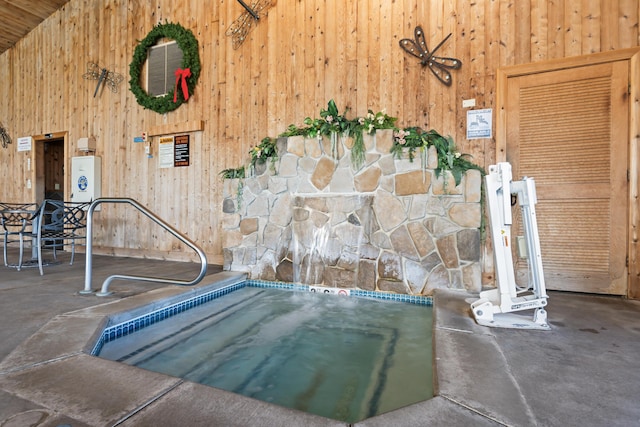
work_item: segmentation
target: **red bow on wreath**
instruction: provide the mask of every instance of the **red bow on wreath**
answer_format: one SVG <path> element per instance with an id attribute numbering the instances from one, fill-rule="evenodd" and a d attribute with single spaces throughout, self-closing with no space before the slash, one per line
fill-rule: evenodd
<path id="1" fill-rule="evenodd" d="M 174 92 L 174 96 L 173 103 L 177 102 L 178 84 L 181 80 L 181 87 L 183 95 L 184 100 L 187 101 L 189 97 L 187 81 L 185 80 L 189 77 L 191 77 L 191 72 L 189 68 L 183 69 L 178 68 L 175 72 L 176 79 Z"/>

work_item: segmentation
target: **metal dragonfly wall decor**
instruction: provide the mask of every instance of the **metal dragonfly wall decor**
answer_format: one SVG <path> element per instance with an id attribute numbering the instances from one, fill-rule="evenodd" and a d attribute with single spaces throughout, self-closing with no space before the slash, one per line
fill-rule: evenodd
<path id="1" fill-rule="evenodd" d="M 453 70 L 460 69 L 462 65 L 461 61 L 457 59 L 448 57 L 439 57 L 434 55 L 438 50 L 449 38 L 452 34 L 447 35 L 432 51 L 429 51 L 426 42 L 424 32 L 420 26 L 417 26 L 414 31 L 414 39 L 405 38 L 401 39 L 399 43 L 401 48 L 410 54 L 420 59 L 421 66 L 428 66 L 434 75 L 444 84 L 448 86 L 452 85 L 452 77 L 449 70 Z"/>
<path id="2" fill-rule="evenodd" d="M 0 141 L 2 145 L 3 148 L 7 148 L 9 143 L 10 145 L 12 142 L 7 130 L 1 122 L 0 123 Z"/>
<path id="3" fill-rule="evenodd" d="M 101 67 L 97 64 L 92 62 L 88 62 L 87 67 L 87 72 L 82 76 L 86 80 L 98 80 L 93 97 L 95 98 L 101 85 L 103 84 L 109 88 L 112 92 L 117 93 L 118 91 L 118 86 L 124 78 L 121 74 L 113 71 L 109 71 L 107 68 Z"/>
<path id="4" fill-rule="evenodd" d="M 242 0 L 237 1 L 246 9 L 230 26 L 226 32 L 227 36 L 232 37 L 232 46 L 234 50 L 239 48 L 246 38 L 251 29 L 256 25 L 260 18 L 265 15 L 267 10 L 277 1 L 275 0 L 254 0 L 250 6 Z"/>

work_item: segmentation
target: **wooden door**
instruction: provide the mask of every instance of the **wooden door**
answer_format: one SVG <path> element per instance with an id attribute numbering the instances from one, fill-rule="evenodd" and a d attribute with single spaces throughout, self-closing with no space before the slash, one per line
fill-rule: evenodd
<path id="1" fill-rule="evenodd" d="M 629 168 L 629 61 L 616 61 L 536 73 L 509 78 L 505 100 L 506 158 L 513 166 L 515 180 L 526 175 L 535 179 L 538 198 L 536 209 L 546 285 L 548 289 L 623 295 L 627 293 L 628 271 L 627 267 L 629 194 L 628 180 Z"/>
<path id="2" fill-rule="evenodd" d="M 64 152 L 64 138 L 50 140 L 46 140 L 41 143 L 44 145 L 44 199 L 65 200 L 64 195 L 64 165 L 65 161 Z"/>

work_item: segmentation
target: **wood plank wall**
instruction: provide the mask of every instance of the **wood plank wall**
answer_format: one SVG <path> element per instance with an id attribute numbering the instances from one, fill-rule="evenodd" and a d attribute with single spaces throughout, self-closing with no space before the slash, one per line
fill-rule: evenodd
<path id="1" fill-rule="evenodd" d="M 466 140 L 464 99 L 475 98 L 477 108 L 495 108 L 495 75 L 498 67 L 638 46 L 639 0 L 473 0 L 355 0 L 279 0 L 260 21 L 240 48 L 234 51 L 225 30 L 244 11 L 237 1 L 167 0 L 72 0 L 0 57 L 0 118 L 14 140 L 14 146 L 0 150 L 0 175 L 4 177 L 0 198 L 4 201 L 30 201 L 37 197 L 25 184 L 36 175 L 26 164 L 36 151 L 16 153 L 15 142 L 21 136 L 66 132 L 68 157 L 75 155 L 78 138 L 94 135 L 103 164 L 103 196 L 135 198 L 202 245 L 213 262 L 220 262 L 223 244 L 220 230 L 221 192 L 220 170 L 246 163 L 249 149 L 266 136 L 276 136 L 292 123 L 301 124 L 305 116 L 315 116 L 333 98 L 341 111 L 349 107 L 349 115 L 363 115 L 370 109 L 399 117 L 398 126 L 420 126 L 453 135 L 461 152 L 472 154 L 475 161 L 485 167 L 495 161 L 495 140 Z M 135 46 L 158 22 L 176 22 L 192 30 L 199 41 L 202 72 L 193 97 L 176 111 L 162 115 L 142 109 L 128 89 L 128 69 Z M 107 205 L 98 215 L 95 241 L 107 252 L 144 256 L 182 258 L 182 247 L 128 207 Z M 205 130 L 191 133 L 191 167 L 158 169 L 157 143 L 153 144 L 155 157 L 148 160 L 142 144 L 133 144 L 133 138 L 150 129 L 202 120 Z M 451 88 L 440 84 L 429 71 L 399 48 L 399 39 L 412 36 L 415 25 L 423 25 L 430 48 L 450 33 L 454 34 L 438 53 L 461 59 L 464 66 L 454 74 Z M 106 90 L 94 99 L 95 82 L 82 79 L 90 60 L 126 75 L 118 94 Z M 65 180 L 65 192 L 71 195 L 70 180 Z"/>

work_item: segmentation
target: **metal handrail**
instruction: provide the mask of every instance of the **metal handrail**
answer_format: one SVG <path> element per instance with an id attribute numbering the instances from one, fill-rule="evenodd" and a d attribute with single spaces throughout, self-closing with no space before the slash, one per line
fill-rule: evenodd
<path id="1" fill-rule="evenodd" d="M 169 224 L 133 199 L 129 198 L 100 198 L 93 201 L 90 205 L 87 212 L 85 284 L 84 290 L 79 292 L 82 294 L 89 294 L 93 292 L 91 288 L 92 274 L 92 236 L 93 214 L 96 207 L 103 203 L 126 203 L 135 207 L 149 218 L 171 233 L 174 236 L 190 247 L 198 254 L 201 264 L 200 274 L 193 281 L 184 281 L 176 279 L 170 279 L 140 276 L 120 275 L 118 274 L 109 276 L 103 283 L 101 291 L 96 293 L 97 296 L 106 296 L 112 294 L 108 290 L 109 285 L 114 279 L 129 280 L 136 280 L 189 286 L 197 284 L 205 276 L 207 269 L 207 259 L 203 250 L 187 237 L 182 234 Z"/>

